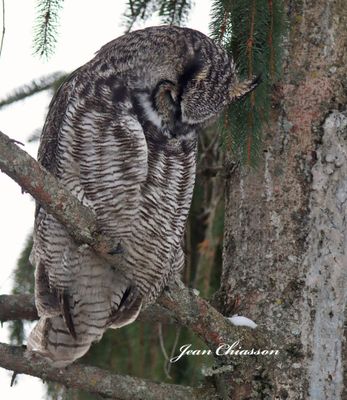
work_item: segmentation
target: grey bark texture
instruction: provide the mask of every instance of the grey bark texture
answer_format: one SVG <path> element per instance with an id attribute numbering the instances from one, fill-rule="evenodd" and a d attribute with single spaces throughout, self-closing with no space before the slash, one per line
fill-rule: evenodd
<path id="1" fill-rule="evenodd" d="M 347 48 L 347 1 L 310 1 L 302 2 L 287 1 L 289 32 L 285 45 L 284 78 L 275 91 L 270 125 L 265 137 L 264 158 L 256 171 L 243 170 L 232 173 L 227 183 L 223 270 L 221 296 L 224 312 L 237 312 L 250 318 L 270 331 L 268 348 L 280 349 L 282 357 L 273 359 L 270 366 L 261 358 L 249 360 L 228 377 L 231 399 L 287 399 L 336 400 L 343 399 L 343 367 L 344 313 L 346 305 L 347 273 L 347 124 L 346 104 Z"/>
<path id="2" fill-rule="evenodd" d="M 0 343 L 1 362 L 3 367 L 21 373 L 39 377 L 45 380 L 61 383 L 69 387 L 82 389 L 98 395 L 103 398 L 131 400 L 183 400 L 187 399 L 196 400 L 206 400 L 215 399 L 213 388 L 191 388 L 178 385 L 173 385 L 153 382 L 145 379 L 136 378 L 131 376 L 113 374 L 108 371 L 99 368 L 87 366 L 80 364 L 75 364 L 63 369 L 58 369 L 51 366 L 45 360 L 34 357 L 28 358 L 23 348 L 19 346 L 12 346 Z"/>

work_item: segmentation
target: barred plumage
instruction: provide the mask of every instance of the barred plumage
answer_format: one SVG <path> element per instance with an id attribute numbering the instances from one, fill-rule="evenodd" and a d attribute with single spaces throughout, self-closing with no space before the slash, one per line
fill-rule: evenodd
<path id="1" fill-rule="evenodd" d="M 253 89 L 257 84 L 253 81 L 238 83 L 233 64 L 223 49 L 199 32 L 185 28 L 163 26 L 148 28 L 125 35 L 105 45 L 92 60 L 74 72 L 60 88 L 52 101 L 43 131 L 38 160 L 61 181 L 83 203 L 94 211 L 101 231 L 113 239 L 116 248 L 120 241 L 123 251 L 116 266 L 101 259 L 86 245 L 79 246 L 73 242 L 62 226 L 38 204 L 32 258 L 36 268 L 36 302 L 40 320 L 29 337 L 28 348 L 47 358 L 56 366 L 65 366 L 83 355 L 94 341 L 99 340 L 107 327 L 119 327 L 134 321 L 142 308 L 155 301 L 164 286 L 183 265 L 184 259 L 182 244 L 184 230 L 193 192 L 198 132 L 202 125 L 209 123 L 228 103 Z"/>

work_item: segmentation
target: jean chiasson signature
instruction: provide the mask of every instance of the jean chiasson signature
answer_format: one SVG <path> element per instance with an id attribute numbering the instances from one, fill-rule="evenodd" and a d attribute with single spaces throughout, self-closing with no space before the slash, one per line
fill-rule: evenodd
<path id="1" fill-rule="evenodd" d="M 253 348 L 249 349 L 245 349 L 241 346 L 240 341 L 236 341 L 231 344 L 223 343 L 220 344 L 215 351 L 207 349 L 193 349 L 191 344 L 185 344 L 180 347 L 179 351 L 180 353 L 171 358 L 170 361 L 172 364 L 178 361 L 184 356 L 196 356 L 211 355 L 215 354 L 217 356 L 256 356 L 261 355 L 265 356 L 278 355 L 280 350 L 268 349 L 255 349 Z"/>

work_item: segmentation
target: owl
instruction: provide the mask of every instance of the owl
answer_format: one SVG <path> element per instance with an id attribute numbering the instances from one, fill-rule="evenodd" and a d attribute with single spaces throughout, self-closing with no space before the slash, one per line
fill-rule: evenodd
<path id="1" fill-rule="evenodd" d="M 93 342 L 100 340 L 106 328 L 118 328 L 134 321 L 141 310 L 156 300 L 165 285 L 176 276 L 185 261 L 182 242 L 194 186 L 198 136 L 201 128 L 213 121 L 226 105 L 241 98 L 257 86 L 257 79 L 242 82 L 238 81 L 233 63 L 225 51 L 205 35 L 192 29 L 169 26 L 158 26 L 135 31 L 118 38 L 103 46 L 93 59 L 75 71 L 61 86 L 52 100 L 42 134 L 38 156 L 39 162 L 49 171 L 75 196 L 94 213 L 100 232 L 114 241 L 114 262 L 100 257 L 87 245 L 75 243 L 62 225 L 38 203 L 35 218 L 34 241 L 31 259 L 35 267 L 35 293 L 36 305 L 40 319 L 28 338 L 28 350 L 44 357 L 55 367 L 64 367 L 85 354 Z"/>

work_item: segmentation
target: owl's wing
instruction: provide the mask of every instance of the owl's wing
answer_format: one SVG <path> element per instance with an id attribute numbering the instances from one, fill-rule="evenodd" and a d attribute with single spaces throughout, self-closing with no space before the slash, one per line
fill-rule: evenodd
<path id="1" fill-rule="evenodd" d="M 132 233 L 132 223 L 136 215 L 141 197 L 141 186 L 147 176 L 147 145 L 143 128 L 134 111 L 130 95 L 119 79 L 95 76 L 95 70 L 76 70 L 60 88 L 52 100 L 42 135 L 38 158 L 41 164 L 52 173 L 84 204 L 91 207 L 95 213 L 101 231 L 118 242 L 126 243 Z M 94 287 L 90 287 L 90 279 L 85 279 L 89 274 L 92 279 L 102 279 L 102 275 L 92 278 L 98 269 L 98 260 L 93 266 L 87 254 L 82 264 L 77 246 L 59 224 L 38 205 L 35 228 L 36 264 L 41 266 L 43 279 L 36 279 L 37 305 L 41 316 L 49 316 L 62 314 L 71 335 L 75 336 L 74 316 L 67 295 L 71 295 L 70 286 L 74 281 L 73 296 L 86 296 L 98 286 L 102 287 L 104 282 L 94 282 Z M 113 287 L 114 297 L 120 299 L 113 303 L 107 323 L 119 326 L 124 324 L 138 312 L 141 302 L 132 289 L 127 297 L 122 295 L 127 287 L 131 287 L 131 276 L 127 284 L 119 288 Z M 110 296 L 105 292 L 105 303 Z"/>
<path id="2" fill-rule="evenodd" d="M 48 108 L 48 112 L 44 126 L 41 134 L 40 143 L 38 151 L 38 161 L 47 170 L 57 176 L 56 167 L 57 161 L 56 150 L 58 145 L 59 135 L 69 99 L 72 91 L 73 81 L 79 70 L 79 69 L 71 74 L 60 86 L 51 100 Z M 39 260 L 39 257 L 35 257 L 35 253 L 39 253 L 46 246 L 43 246 L 40 223 L 47 217 L 45 210 L 41 207 L 40 203 L 36 202 L 35 219 L 34 246 L 30 257 L 32 264 L 36 264 L 35 283 L 35 300 L 39 315 L 46 315 L 50 316 L 62 313 L 66 313 L 66 295 L 59 296 L 56 290 L 50 289 L 49 278 L 45 264 Z M 73 326 L 69 330 L 73 330 Z"/>
<path id="3" fill-rule="evenodd" d="M 82 68 L 82 66 L 70 74 L 60 86 L 54 95 L 49 105 L 47 117 L 42 131 L 38 153 L 38 160 L 47 170 L 56 175 L 56 151 L 59 138 L 59 132 L 61 128 L 65 114 L 74 86 L 75 79 Z"/>
<path id="4" fill-rule="evenodd" d="M 46 120 L 41 135 L 37 158 L 39 162 L 43 167 L 54 175 L 57 175 L 56 165 L 57 167 L 57 149 L 59 138 L 59 133 L 62 125 L 66 110 L 74 85 L 74 80 L 78 73 L 82 68 L 82 66 L 68 76 L 66 80 L 62 83 L 54 95 L 49 105 Z M 39 214 L 41 207 L 41 205 L 36 201 L 35 220 L 35 225 L 39 224 L 42 218 Z"/>

